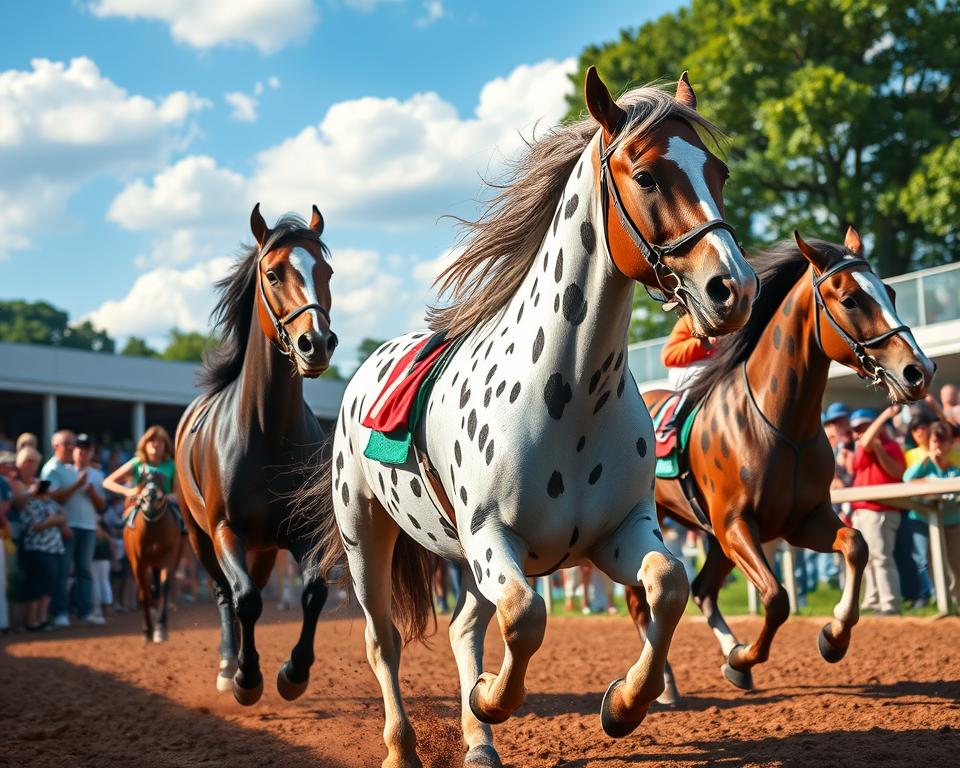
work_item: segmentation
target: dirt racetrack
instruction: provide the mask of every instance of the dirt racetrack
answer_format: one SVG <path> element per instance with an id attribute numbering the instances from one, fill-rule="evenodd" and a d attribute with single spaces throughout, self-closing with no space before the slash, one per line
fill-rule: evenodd
<path id="1" fill-rule="evenodd" d="M 685 702 L 679 710 L 653 709 L 637 733 L 617 742 L 602 735 L 597 714 L 606 684 L 623 673 L 639 651 L 637 637 L 627 619 L 595 618 L 551 618 L 544 644 L 530 668 L 528 701 L 516 716 L 494 730 L 504 764 L 520 768 L 655 766 L 922 766 L 926 768 L 960 765 L 960 619 L 863 619 L 848 657 L 836 666 L 826 665 L 816 651 L 816 635 L 824 619 L 792 618 L 780 632 L 769 663 L 755 671 L 756 692 L 742 695 L 719 676 L 720 653 L 704 622 L 685 617 L 670 653 Z M 378 766 L 383 756 L 381 695 L 364 657 L 362 621 L 336 614 L 321 621 L 311 687 L 300 701 L 287 704 L 277 693 L 272 682 L 297 633 L 296 614 L 267 609 L 257 629 L 266 689 L 258 705 L 242 709 L 229 694 L 217 697 L 214 685 L 217 638 L 213 606 L 184 607 L 173 616 L 170 642 L 146 647 L 137 632 L 139 616 L 118 616 L 108 627 L 75 629 L 41 636 L 16 635 L 0 641 L 0 765 L 8 766 L 280 766 L 284 768 Z M 442 626 L 431 647 L 413 646 L 405 651 L 401 682 L 418 735 L 424 766 L 461 766 L 455 664 Z M 500 640 L 492 629 L 487 638 L 487 670 L 500 659 Z M 755 632 L 758 620 L 743 617 L 730 622 L 742 640 Z"/>

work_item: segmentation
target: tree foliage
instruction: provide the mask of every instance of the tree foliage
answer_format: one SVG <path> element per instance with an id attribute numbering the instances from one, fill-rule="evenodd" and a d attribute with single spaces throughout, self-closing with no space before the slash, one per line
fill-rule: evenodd
<path id="1" fill-rule="evenodd" d="M 168 334 L 169 340 L 167 346 L 160 355 L 161 359 L 170 360 L 196 362 L 202 361 L 203 352 L 208 348 L 215 346 L 220 342 L 213 334 L 206 335 L 198 332 L 186 332 L 173 327 Z"/>
<path id="2" fill-rule="evenodd" d="M 132 336 L 127 339 L 120 353 L 121 355 L 153 358 L 158 357 L 158 352 L 151 347 L 143 338 Z"/>
<path id="3" fill-rule="evenodd" d="M 954 80 L 960 70 L 960 0 L 693 0 L 692 5 L 620 34 L 616 41 L 587 47 L 581 54 L 569 116 L 583 113 L 582 84 L 586 68 L 594 63 L 614 92 L 658 80 L 673 79 L 688 69 L 704 113 L 731 134 L 727 155 L 732 174 L 724 192 L 727 214 L 749 248 L 789 236 L 793 229 L 836 241 L 851 223 L 864 234 L 878 270 L 887 275 L 954 260 L 960 253 L 957 235 L 960 190 L 960 96 Z"/>
<path id="4" fill-rule="evenodd" d="M 105 331 L 95 328 L 89 320 L 71 324 L 67 313 L 44 301 L 30 302 L 22 300 L 0 301 L 0 341 L 55 346 L 111 353 L 115 351 L 115 342 Z"/>

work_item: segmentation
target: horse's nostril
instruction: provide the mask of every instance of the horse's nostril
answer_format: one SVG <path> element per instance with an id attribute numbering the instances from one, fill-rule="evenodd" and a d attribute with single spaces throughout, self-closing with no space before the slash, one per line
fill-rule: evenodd
<path id="1" fill-rule="evenodd" d="M 338 338 L 336 334 L 331 331 L 327 339 L 327 349 L 328 355 L 332 354 L 336 348 L 339 342 Z"/>
<path id="2" fill-rule="evenodd" d="M 313 345 L 311 339 L 309 338 L 309 334 L 302 334 L 297 340 L 297 346 L 300 351 L 305 354 L 310 354 L 313 350 Z"/>
<path id="3" fill-rule="evenodd" d="M 732 293 L 729 287 L 729 277 L 718 275 L 710 279 L 707 284 L 706 289 L 707 294 L 711 301 L 718 305 L 724 305 L 728 303 L 732 297 Z"/>
<path id="4" fill-rule="evenodd" d="M 914 364 L 908 364 L 903 371 L 903 377 L 909 386 L 917 386 L 924 382 L 924 375 L 920 367 Z"/>

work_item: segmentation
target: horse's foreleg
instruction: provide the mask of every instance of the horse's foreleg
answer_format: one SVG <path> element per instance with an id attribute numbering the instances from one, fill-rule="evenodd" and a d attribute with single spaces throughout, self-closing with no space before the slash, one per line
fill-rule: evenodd
<path id="1" fill-rule="evenodd" d="M 470 693 L 482 670 L 484 635 L 496 608 L 479 593 L 471 569 L 463 569 L 459 599 L 449 626 L 449 638 L 456 661 L 460 680 L 461 700 L 461 721 L 464 740 L 467 750 L 463 765 L 472 768 L 501 768 L 501 763 L 494 747 L 491 726 L 479 721 L 473 713 L 470 704 Z"/>
<path id="2" fill-rule="evenodd" d="M 496 613 L 505 645 L 503 660 L 498 674 L 482 673 L 473 687 L 469 701 L 473 714 L 482 722 L 494 724 L 503 722 L 522 704 L 526 696 L 525 675 L 530 659 L 542 643 L 546 625 L 546 608 L 543 600 L 532 588 L 525 577 L 521 564 L 525 556 L 520 554 L 521 545 L 508 533 L 488 523 L 465 543 L 466 567 L 472 568 L 477 587 L 485 599 L 496 606 Z"/>
<path id="3" fill-rule="evenodd" d="M 135 579 L 138 589 L 138 594 L 144 613 L 144 625 L 143 629 L 145 642 L 151 642 L 154 629 L 152 613 L 152 570 L 149 566 L 145 566 L 142 562 L 138 562 L 134 571 Z"/>
<path id="4" fill-rule="evenodd" d="M 819 652 L 826 661 L 834 663 L 843 658 L 849 646 L 852 628 L 859 621 L 859 608 L 858 601 L 863 573 L 868 559 L 868 547 L 859 531 L 843 525 L 829 504 L 825 503 L 808 515 L 792 533 L 788 540 L 792 545 L 820 552 L 838 552 L 843 555 L 846 569 L 846 577 L 841 598 L 834 610 L 834 620 L 823 627 L 818 639 Z"/>
<path id="5" fill-rule="evenodd" d="M 622 678 L 611 683 L 603 700 L 601 711 L 601 724 L 606 734 L 615 738 L 624 736 L 635 730 L 645 717 L 650 704 L 664 692 L 664 680 L 669 644 L 688 600 L 689 588 L 683 565 L 665 548 L 652 502 L 637 505 L 613 534 L 599 543 L 592 555 L 592 561 L 615 581 L 628 585 L 643 587 L 650 616 L 640 657 Z"/>
<path id="6" fill-rule="evenodd" d="M 399 684 L 399 670 L 402 642 L 400 635 L 392 621 L 392 560 L 399 529 L 377 500 L 358 499 L 359 492 L 355 492 L 354 500 L 345 508 L 337 503 L 337 518 L 344 540 L 349 568 L 352 575 L 356 596 L 364 612 L 366 620 L 365 638 L 367 658 L 381 688 L 384 704 L 384 741 L 389 752 L 381 768 L 421 768 L 422 764 L 416 753 L 416 735 L 403 706 Z"/>
<path id="7" fill-rule="evenodd" d="M 628 610 L 635 624 L 642 645 L 646 643 L 648 627 L 651 619 L 649 602 L 647 601 L 644 586 L 627 586 L 625 594 Z M 671 706 L 676 705 L 679 700 L 679 695 L 670 663 L 666 661 L 664 667 L 664 692 L 656 699 L 659 703 Z"/>
<path id="8" fill-rule="evenodd" d="M 724 675 L 734 685 L 743 689 L 752 689 L 752 667 L 767 660 L 773 639 L 778 629 L 789 617 L 789 601 L 786 591 L 777 580 L 770 567 L 764 554 L 756 528 L 740 516 L 732 520 L 725 531 L 726 549 L 728 555 L 757 589 L 764 607 L 764 619 L 757 639 L 748 646 L 737 645 L 728 652 L 726 662 L 721 668 Z"/>
<path id="9" fill-rule="evenodd" d="M 238 669 L 233 679 L 233 693 L 239 704 L 250 705 L 256 703 L 262 694 L 263 681 L 259 666 L 259 656 L 255 646 L 254 633 L 255 624 L 262 612 L 262 598 L 247 569 L 245 547 L 243 541 L 228 523 L 221 521 L 216 528 L 213 542 L 218 561 L 228 582 L 233 599 L 233 607 L 240 625 L 241 637 L 238 659 Z"/>
<path id="10" fill-rule="evenodd" d="M 280 668 L 277 680 L 277 688 L 282 697 L 292 701 L 302 695 L 308 685 L 310 669 L 314 661 L 313 647 L 316 627 L 319 616 L 326 601 L 328 592 L 326 584 L 320 575 L 316 564 L 301 556 L 297 559 L 302 565 L 303 590 L 301 595 L 302 623 L 299 639 L 291 652 L 290 657 Z"/>
<path id="11" fill-rule="evenodd" d="M 217 559 L 211 539 L 191 521 L 188 527 L 188 532 L 194 551 L 209 577 L 213 581 L 221 628 L 221 638 L 219 650 L 219 666 L 216 684 L 218 692 L 225 693 L 232 690 L 233 678 L 237 670 L 237 653 L 236 620 L 230 588 Z"/>

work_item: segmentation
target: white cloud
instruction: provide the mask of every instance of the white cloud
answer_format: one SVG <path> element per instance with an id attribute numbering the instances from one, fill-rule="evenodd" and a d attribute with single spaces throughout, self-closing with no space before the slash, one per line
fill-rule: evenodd
<path id="1" fill-rule="evenodd" d="M 253 96 L 248 95 L 241 92 L 230 92 L 225 95 L 224 99 L 233 109 L 231 113 L 231 119 L 240 122 L 244 122 L 251 123 L 256 121 L 257 115 L 258 99 Z M 262 86 L 258 83 L 260 91 L 255 90 L 255 94 L 262 92 Z"/>
<path id="2" fill-rule="evenodd" d="M 281 82 L 279 78 L 275 76 L 267 77 L 267 86 L 274 90 L 279 89 L 281 85 Z"/>
<path id="3" fill-rule="evenodd" d="M 226 275 L 231 264 L 231 258 L 222 257 L 199 263 L 189 268 L 180 270 L 163 266 L 138 277 L 128 294 L 122 299 L 108 301 L 84 318 L 105 329 L 112 335 L 121 339 L 133 335 L 140 336 L 160 345 L 172 326 L 187 331 L 207 331 L 207 320 L 215 302 L 213 283 Z"/>
<path id="4" fill-rule="evenodd" d="M 161 166 L 173 151 L 185 147 L 191 136 L 190 116 L 210 104 L 193 93 L 176 92 L 154 99 L 130 93 L 102 75 L 94 61 L 81 56 L 67 63 L 33 59 L 30 70 L 8 70 L 0 72 L 0 204 L 0 226 L 5 234 L 0 246 L 0 260 L 12 251 L 29 246 L 31 230 L 60 215 L 67 200 L 85 182 L 97 176 L 120 176 Z"/>
<path id="5" fill-rule="evenodd" d="M 420 27 L 425 27 L 437 22 L 446 15 L 442 0 L 427 0 L 423 3 L 424 9 L 424 15 L 416 21 L 416 25 Z"/>
<path id="6" fill-rule="evenodd" d="M 273 53 L 290 43 L 304 40 L 320 17 L 313 0 L 272 0 L 268 3 L 258 0 L 96 0 L 90 7 L 94 14 L 102 18 L 117 17 L 160 21 L 168 24 L 174 40 L 201 49 L 224 44 L 253 45 L 265 54 Z"/>
<path id="7" fill-rule="evenodd" d="M 371 13 L 380 6 L 397 4 L 402 0 L 343 0 L 343 4 L 347 7 L 353 10 L 365 13 Z"/>

